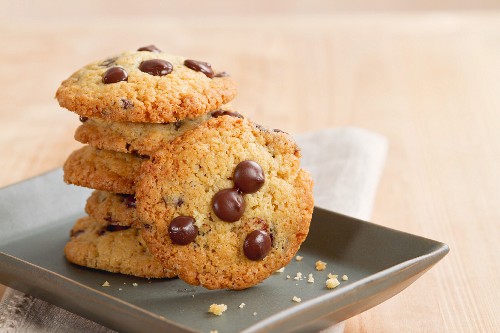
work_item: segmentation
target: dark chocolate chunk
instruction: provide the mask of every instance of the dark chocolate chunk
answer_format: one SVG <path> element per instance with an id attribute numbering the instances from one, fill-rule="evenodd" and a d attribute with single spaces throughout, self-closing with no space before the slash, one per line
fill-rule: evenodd
<path id="1" fill-rule="evenodd" d="M 199 61 L 188 59 L 184 61 L 184 65 L 189 68 L 203 73 L 208 77 L 211 78 L 215 75 L 212 69 L 210 64 L 206 62 Z"/>
<path id="2" fill-rule="evenodd" d="M 152 44 L 147 46 L 141 47 L 136 51 L 145 51 L 158 53 L 161 52 L 155 45 Z"/>
<path id="3" fill-rule="evenodd" d="M 240 191 L 247 194 L 254 193 L 258 191 L 263 185 L 265 180 L 265 176 L 263 171 L 260 165 L 254 161 L 246 160 L 247 161 L 240 162 L 235 169 L 233 176 L 233 180 L 236 188 Z"/>
<path id="4" fill-rule="evenodd" d="M 128 77 L 128 75 L 126 71 L 121 67 L 111 67 L 105 72 L 102 78 L 102 82 L 105 84 L 109 84 L 116 83 L 122 81 L 127 81 Z"/>
<path id="5" fill-rule="evenodd" d="M 226 116 L 225 115 L 234 117 L 239 118 L 244 118 L 240 113 L 236 112 L 229 111 L 225 110 L 217 110 L 211 113 L 212 117 L 215 118 L 222 116 Z"/>
<path id="6" fill-rule="evenodd" d="M 138 68 L 143 72 L 156 76 L 163 76 L 168 74 L 172 72 L 173 68 L 173 65 L 169 62 L 165 60 L 159 59 L 154 59 L 150 60 L 142 61 Z"/>
<path id="7" fill-rule="evenodd" d="M 245 254 L 250 260 L 257 261 L 262 259 L 269 253 L 272 244 L 272 240 L 270 236 L 267 232 L 260 230 L 255 230 L 249 234 L 248 234 L 244 242 L 243 249 Z"/>
<path id="8" fill-rule="evenodd" d="M 220 72 L 214 75 L 214 77 L 229 77 L 230 75 L 226 72 L 222 71 L 224 72 Z"/>
<path id="9" fill-rule="evenodd" d="M 79 118 L 80 122 L 84 123 L 85 122 L 90 118 L 84 116 L 80 116 Z"/>
<path id="10" fill-rule="evenodd" d="M 103 61 L 100 65 L 100 66 L 107 67 L 108 67 L 115 64 L 117 59 L 117 57 L 112 57 L 114 58 L 109 58 Z"/>
<path id="11" fill-rule="evenodd" d="M 171 221 L 168 230 L 169 236 L 173 243 L 180 245 L 185 245 L 191 243 L 196 237 L 198 233 L 198 229 L 195 224 L 195 219 L 190 216 L 178 216 Z"/>
<path id="12" fill-rule="evenodd" d="M 108 224 L 106 227 L 106 231 L 113 232 L 126 230 L 130 228 L 130 226 L 125 226 L 117 224 Z"/>
<path id="13" fill-rule="evenodd" d="M 214 195 L 212 205 L 213 210 L 217 217 L 224 221 L 229 222 L 234 222 L 239 220 L 242 216 L 244 212 L 245 206 L 245 202 L 243 196 L 235 189 L 223 189 Z"/>
<path id="14" fill-rule="evenodd" d="M 132 108 L 133 108 L 134 105 L 132 101 L 128 100 L 129 99 L 122 98 L 121 100 L 122 104 L 122 108 L 126 110 Z"/>

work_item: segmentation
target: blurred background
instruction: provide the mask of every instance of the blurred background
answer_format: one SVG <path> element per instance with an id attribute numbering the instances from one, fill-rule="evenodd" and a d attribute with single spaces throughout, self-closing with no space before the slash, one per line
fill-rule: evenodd
<path id="1" fill-rule="evenodd" d="M 239 94 L 233 104 L 255 121 L 295 134 L 331 127 L 354 126 L 365 128 L 386 136 L 390 143 L 388 159 L 380 184 L 373 217 L 376 223 L 447 242 L 453 251 L 444 261 L 399 296 L 347 322 L 346 332 L 493 332 L 499 328 L 498 310 L 500 265 L 498 259 L 500 179 L 498 168 L 500 159 L 500 0 L 429 0 L 335 1 L 321 0 L 299 1 L 136 1 L 0 1 L 0 151 L 0 186 L 4 186 L 61 166 L 71 151 L 81 145 L 71 138 L 79 123 L 76 115 L 59 108 L 54 94 L 61 81 L 86 63 L 153 43 L 166 52 L 211 62 L 214 68 L 227 71 L 239 83 Z"/>

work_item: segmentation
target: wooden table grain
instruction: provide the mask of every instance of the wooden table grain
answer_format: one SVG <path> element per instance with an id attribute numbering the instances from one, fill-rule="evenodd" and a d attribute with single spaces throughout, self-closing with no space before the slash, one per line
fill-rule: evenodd
<path id="1" fill-rule="evenodd" d="M 500 12 L 339 13 L 327 12 L 294 13 L 287 15 L 254 13 L 169 16 L 105 16 L 38 17 L 34 11 L 31 16 L 0 21 L 0 173 L 1 187 L 61 166 L 70 152 L 81 145 L 72 139 L 79 120 L 76 115 L 61 109 L 53 97 L 59 83 L 81 65 L 117 52 L 153 43 L 168 52 L 210 61 L 217 67 L 229 71 L 239 84 L 239 94 L 233 104 L 256 121 L 294 133 L 318 130 L 326 127 L 359 126 L 385 135 L 390 143 L 387 164 L 381 180 L 372 221 L 379 224 L 449 243 L 451 251 L 446 258 L 405 291 L 390 300 L 347 321 L 346 332 L 495 332 L 500 330 L 499 308 L 500 168 Z"/>

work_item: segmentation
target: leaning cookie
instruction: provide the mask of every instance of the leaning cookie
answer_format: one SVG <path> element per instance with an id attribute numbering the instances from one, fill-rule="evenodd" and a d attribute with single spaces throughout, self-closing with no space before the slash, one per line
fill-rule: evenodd
<path id="1" fill-rule="evenodd" d="M 210 64 L 164 53 L 152 46 L 134 51 L 125 52 L 116 56 L 89 64 L 76 72 L 63 82 L 55 94 L 61 106 L 82 116 L 100 118 L 111 121 L 166 123 L 196 117 L 215 110 L 235 97 L 236 89 L 234 81 L 223 72 L 214 71 Z"/>
<path id="2" fill-rule="evenodd" d="M 109 192 L 128 194 L 135 194 L 135 179 L 141 164 L 145 160 L 147 160 L 147 156 L 141 156 L 134 154 L 128 154 L 105 150 L 100 150 L 89 146 L 86 146 L 73 152 L 68 158 L 64 164 L 63 169 L 65 182 L 71 184 Z"/>
<path id="3" fill-rule="evenodd" d="M 150 253 L 140 235 L 138 230 L 133 228 L 113 225 L 114 224 L 103 225 L 95 221 L 89 217 L 85 217 L 78 220 L 72 229 L 70 234 L 71 238 L 64 249 L 67 260 L 78 265 L 107 271 L 148 278 L 170 278 L 176 276 L 173 272 L 164 268 Z"/>
<path id="4" fill-rule="evenodd" d="M 166 268 L 174 271 L 187 283 L 213 289 L 227 288 L 242 289 L 255 285 L 289 262 L 307 236 L 313 208 L 312 181 L 307 172 L 300 168 L 300 151 L 290 136 L 282 132 L 269 131 L 254 125 L 246 120 L 228 116 L 223 116 L 211 120 L 173 141 L 164 151 L 160 151 L 149 161 L 142 165 L 136 191 L 137 212 L 144 224 L 141 233 L 152 253 Z"/>
<path id="5" fill-rule="evenodd" d="M 136 203 L 134 195 L 130 194 L 119 194 L 95 190 L 87 200 L 85 208 L 86 213 L 93 219 L 100 223 L 105 224 L 109 223 L 124 226 L 141 228 L 141 226 L 136 213 Z"/>
<path id="6" fill-rule="evenodd" d="M 192 119 L 186 119 L 178 121 L 174 123 L 164 123 L 160 124 L 150 123 L 116 122 L 94 118 L 81 118 L 82 123 L 77 129 L 75 133 L 75 139 L 81 143 L 88 144 L 96 148 L 127 153 L 138 153 L 142 155 L 150 155 L 154 152 L 167 144 L 174 139 L 182 135 L 186 132 L 213 118 L 223 115 L 232 115 L 236 117 L 244 117 L 226 105 L 219 110 L 208 113 Z"/>

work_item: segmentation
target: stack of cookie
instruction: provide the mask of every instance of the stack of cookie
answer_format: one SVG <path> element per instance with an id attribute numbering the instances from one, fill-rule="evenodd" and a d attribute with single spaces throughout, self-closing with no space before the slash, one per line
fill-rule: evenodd
<path id="1" fill-rule="evenodd" d="M 159 278 L 178 276 L 188 283 L 212 289 L 222 288 L 241 289 L 255 285 L 289 262 L 307 235 L 313 207 L 312 182 L 307 172 L 300 168 L 300 151 L 289 135 L 279 130 L 269 130 L 251 122 L 225 104 L 236 96 L 235 85 L 225 72 L 214 72 L 210 64 L 165 54 L 152 45 L 85 66 L 63 82 L 56 95 L 60 105 L 79 114 L 82 124 L 75 133 L 75 139 L 87 145 L 71 154 L 64 166 L 64 178 L 67 183 L 96 189 L 86 203 L 87 216 L 77 221 L 70 234 L 71 238 L 65 248 L 66 259 L 78 265 L 138 276 Z"/>

